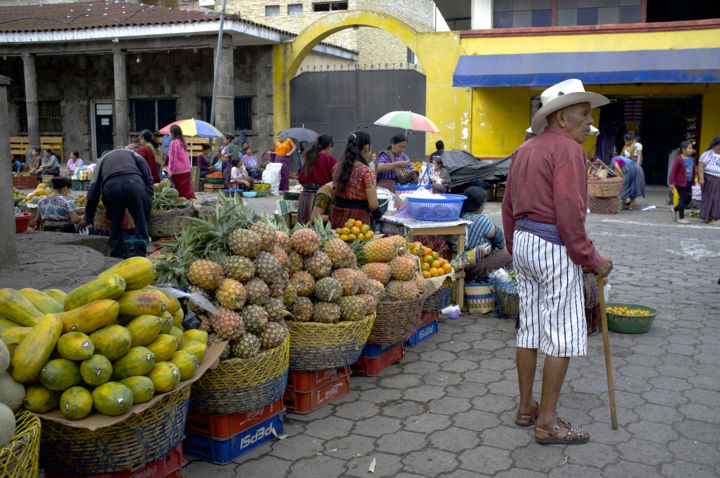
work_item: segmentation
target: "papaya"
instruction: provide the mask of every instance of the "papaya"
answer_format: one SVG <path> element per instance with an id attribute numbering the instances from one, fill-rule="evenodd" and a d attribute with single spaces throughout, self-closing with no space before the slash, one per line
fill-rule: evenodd
<path id="1" fill-rule="evenodd" d="M 85 388 L 81 386 L 74 386 L 64 391 L 60 397 L 59 406 L 59 410 L 64 417 L 73 420 L 82 419 L 88 415 L 92 409 L 93 401 L 91 393 Z"/>
<path id="2" fill-rule="evenodd" d="M 61 392 L 82 382 L 79 367 L 75 362 L 62 358 L 58 358 L 49 361 L 42 367 L 39 377 L 40 383 L 50 390 Z"/>
<path id="3" fill-rule="evenodd" d="M 205 331 L 197 329 L 190 329 L 185 331 L 183 337 L 183 341 L 195 341 L 207 345 L 208 339 L 208 333 Z"/>
<path id="4" fill-rule="evenodd" d="M 139 346 L 132 348 L 122 357 L 113 363 L 113 372 L 112 376 L 113 380 L 123 379 L 128 377 L 146 375 L 153 367 L 155 363 L 155 354 L 148 348 Z"/>
<path id="5" fill-rule="evenodd" d="M 24 404 L 25 408 L 34 413 L 45 413 L 58 407 L 60 396 L 59 392 L 52 391 L 40 384 L 34 384 L 27 388 L 24 400 Z"/>
<path id="6" fill-rule="evenodd" d="M 199 364 L 199 362 L 196 356 L 189 352 L 184 350 L 181 350 L 176 352 L 170 360 L 178 369 L 180 373 L 180 379 L 183 381 L 193 377 Z"/>
<path id="7" fill-rule="evenodd" d="M 120 382 L 131 390 L 133 394 L 133 404 L 139 404 L 149 401 L 153 396 L 155 392 L 154 385 L 150 378 L 143 376 L 133 376 L 121 380 Z"/>
<path id="8" fill-rule="evenodd" d="M 63 304 L 66 311 L 73 310 L 96 300 L 113 299 L 120 297 L 125 292 L 126 284 L 124 279 L 119 274 L 113 274 L 93 280 L 75 289 L 68 293 Z"/>
<path id="9" fill-rule="evenodd" d="M 160 317 L 152 315 L 142 315 L 135 318 L 125 326 L 130 332 L 132 339 L 132 347 L 146 345 L 152 342 L 159 334 L 163 325 L 163 319 Z"/>
<path id="10" fill-rule="evenodd" d="M 93 301 L 77 308 L 57 314 L 63 320 L 63 329 L 65 332 L 76 331 L 84 333 L 90 333 L 113 322 L 117 318 L 119 311 L 119 305 L 116 301 L 107 299 Z"/>
<path id="11" fill-rule="evenodd" d="M 128 387 L 119 382 L 112 381 L 103 384 L 94 389 L 92 393 L 93 403 L 96 409 L 99 413 L 111 416 L 121 415 L 129 411 L 133 404 L 133 393 Z"/>
<path id="12" fill-rule="evenodd" d="M 47 361 L 55 347 L 57 341 L 62 331 L 62 320 L 54 314 L 47 314 L 41 317 L 38 322 L 25 337 L 16 348 L 11 360 L 12 368 L 12 375 L 15 380 L 22 383 L 31 383 L 37 378 L 43 366 Z"/>
<path id="13" fill-rule="evenodd" d="M 113 274 L 118 274 L 123 277 L 126 283 L 126 290 L 133 290 L 140 289 L 147 286 L 153 282 L 155 278 L 152 261 L 144 257 L 132 257 L 118 263 L 106 270 L 97 276 L 98 280 Z"/>
<path id="14" fill-rule="evenodd" d="M 34 326 L 43 314 L 31 303 L 21 295 L 12 289 L 6 288 L 0 290 L 0 315 L 22 326 Z"/>
<path id="15" fill-rule="evenodd" d="M 31 303 L 37 309 L 44 314 L 63 312 L 63 305 L 59 303 L 49 296 L 39 290 L 31 288 L 25 288 L 18 291 L 18 293 Z"/>
<path id="16" fill-rule="evenodd" d="M 180 371 L 173 363 L 165 361 L 155 363 L 153 368 L 147 376 L 153 381 L 156 393 L 164 393 L 174 390 L 180 382 Z"/>
<path id="17" fill-rule="evenodd" d="M 46 295 L 50 296 L 52 298 L 57 302 L 60 304 L 64 304 L 65 299 L 67 295 L 67 293 L 61 290 L 57 289 L 48 289 L 44 291 Z"/>
<path id="18" fill-rule="evenodd" d="M 90 386 L 97 386 L 107 382 L 112 377 L 113 369 L 111 362 L 105 357 L 96 353 L 89 359 L 82 361 L 80 365 L 80 373 L 83 381 Z"/>
<path id="19" fill-rule="evenodd" d="M 177 342 L 174 336 L 167 334 L 160 334 L 154 341 L 147 346 L 154 354 L 157 361 L 169 361 L 177 350 Z"/>
<path id="20" fill-rule="evenodd" d="M 7 329 L 20 327 L 21 325 L 9 319 L 2 317 L 0 317 L 0 333 Z"/>
<path id="21" fill-rule="evenodd" d="M 168 311 L 164 311 L 161 317 L 162 318 L 162 322 L 161 333 L 165 334 L 169 333 L 174 324 L 173 316 Z"/>
<path id="22" fill-rule="evenodd" d="M 128 329 L 120 325 L 111 325 L 102 328 L 90 334 L 90 338 L 95 348 L 95 351 L 113 361 L 118 359 L 127 353 L 131 347 L 132 341 L 132 337 Z"/>
<path id="23" fill-rule="evenodd" d="M 6 345 L 10 355 L 13 355 L 15 350 L 20 343 L 27 335 L 32 329 L 31 327 L 19 327 L 19 326 L 0 332 L 0 338 Z"/>
<path id="24" fill-rule="evenodd" d="M 79 332 L 68 332 L 59 337 L 56 347 L 57 351 L 60 357 L 70 360 L 80 361 L 89 359 L 94 353 L 94 346 L 90 338 L 86 334 Z"/>
<path id="25" fill-rule="evenodd" d="M 146 315 L 152 315 L 161 316 L 163 312 L 167 309 L 169 302 L 166 296 L 161 292 L 145 288 L 145 289 L 134 290 L 126 292 L 117 299 L 120 305 L 120 314 L 133 316 Z"/>
<path id="26" fill-rule="evenodd" d="M 174 312 L 173 315 L 173 319 L 174 325 L 175 327 L 182 328 L 182 322 L 184 318 L 184 312 L 182 308 L 181 308 Z"/>
<path id="27" fill-rule="evenodd" d="M 206 353 L 207 347 L 206 345 L 200 342 L 192 341 L 184 341 L 179 350 L 183 350 L 187 351 L 191 353 L 197 357 L 199 361 L 202 361 Z"/>
<path id="28" fill-rule="evenodd" d="M 178 310 L 181 310 L 181 305 L 179 301 L 175 295 L 168 291 L 157 287 L 149 286 L 145 288 L 152 290 L 160 292 L 165 295 L 169 302 L 167 311 L 173 314 Z"/>
<path id="29" fill-rule="evenodd" d="M 178 348 L 180 347 L 183 342 L 183 331 L 180 329 L 176 327 L 172 327 L 169 333 L 170 336 L 171 334 L 174 338 L 175 337 Z"/>

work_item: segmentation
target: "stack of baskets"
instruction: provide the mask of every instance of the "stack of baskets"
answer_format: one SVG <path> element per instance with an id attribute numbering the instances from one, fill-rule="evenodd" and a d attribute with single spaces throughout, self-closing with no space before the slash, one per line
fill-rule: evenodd
<path id="1" fill-rule="evenodd" d="M 40 419 L 28 411 L 22 409 L 15 413 L 16 419 L 16 429 L 12 441 L 6 446 L 0 448 L 0 476 L 11 478 L 32 478 L 38 476 L 41 427 Z"/>
<path id="2" fill-rule="evenodd" d="M 384 346 L 403 342 L 411 337 L 417 329 L 423 306 L 424 300 L 424 296 L 418 296 L 417 298 L 401 301 L 382 301 L 377 303 L 377 316 L 368 339 L 368 343 Z"/>
<path id="3" fill-rule="evenodd" d="M 623 179 L 618 177 L 603 179 L 588 179 L 588 205 L 591 213 L 600 214 L 618 214 L 619 196 L 622 190 Z"/>

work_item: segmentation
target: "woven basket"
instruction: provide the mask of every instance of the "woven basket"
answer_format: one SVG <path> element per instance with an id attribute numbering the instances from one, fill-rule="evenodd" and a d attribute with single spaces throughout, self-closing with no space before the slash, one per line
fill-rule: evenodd
<path id="1" fill-rule="evenodd" d="M 311 371 L 343 367 L 354 363 L 360 355 L 376 320 L 374 313 L 361 321 L 344 321 L 334 324 L 287 321 L 291 339 L 290 346 L 290 370 Z"/>
<path id="2" fill-rule="evenodd" d="M 602 180 L 588 179 L 588 195 L 594 197 L 615 197 L 619 196 L 622 189 L 623 179 L 618 177 L 611 178 Z"/>
<path id="3" fill-rule="evenodd" d="M 618 214 L 619 210 L 619 199 L 617 196 L 611 197 L 600 197 L 588 196 L 588 208 L 592 214 Z"/>
<path id="4" fill-rule="evenodd" d="M 16 421 L 16 429 L 12 441 L 5 447 L 0 448 L 0 477 L 6 478 L 33 478 L 38 476 L 41 427 L 40 419 L 28 411 L 22 409 L 15 413 Z"/>
<path id="5" fill-rule="evenodd" d="M 419 321 L 423 305 L 424 297 L 419 295 L 417 298 L 403 301 L 382 301 L 377 303 L 377 317 L 367 342 L 383 346 L 403 342 L 411 337 L 416 331 Z"/>
<path id="6" fill-rule="evenodd" d="M 106 210 L 98 208 L 95 215 L 94 222 L 94 226 L 98 231 L 103 232 L 109 232 L 110 228 L 110 221 L 106 214 Z M 134 222 L 130 214 L 126 210 L 123 222 L 123 230 L 134 229 Z"/>
<path id="7" fill-rule="evenodd" d="M 632 315 L 616 313 L 607 311 L 607 318 L 608 330 L 619 333 L 634 334 L 644 333 L 648 332 L 658 312 L 656 309 L 644 305 L 627 303 L 608 303 L 605 308 L 614 307 L 627 307 L 630 309 L 638 309 L 650 312 L 650 315 Z"/>
<path id="8" fill-rule="evenodd" d="M 452 286 L 451 284 L 442 287 L 426 298 L 423 307 L 423 312 L 429 312 L 438 311 L 449 305 L 451 301 Z"/>
<path id="9" fill-rule="evenodd" d="M 41 461 L 43 468 L 58 473 L 75 475 L 105 474 L 136 469 L 161 458 L 180 443 L 184 435 L 190 391 L 190 386 L 185 388 L 169 393 L 152 407 L 117 424 L 94 430 L 74 427 L 43 419 L 41 443 Z"/>
<path id="10" fill-rule="evenodd" d="M 492 312 L 495 307 L 495 295 L 492 286 L 486 283 L 467 283 L 465 286 L 465 295 L 467 299 L 469 312 L 474 313 L 486 314 Z"/>
<path id="11" fill-rule="evenodd" d="M 150 236 L 154 238 L 167 237 L 173 237 L 177 235 L 181 232 L 181 218 L 185 216 L 192 216 L 194 213 L 192 206 L 181 208 L 165 211 L 153 210 L 150 214 L 148 222 L 148 229 Z"/>
<path id="12" fill-rule="evenodd" d="M 255 357 L 247 359 L 232 358 L 220 361 L 217 368 L 208 370 L 199 380 L 192 385 L 191 408 L 195 412 L 211 414 L 233 414 L 259 409 L 282 398 L 286 388 L 289 358 L 290 339 L 287 335 L 282 345 L 264 352 Z"/>
<path id="13" fill-rule="evenodd" d="M 496 302 L 507 317 L 511 319 L 515 319 L 519 317 L 519 297 L 518 293 L 508 292 L 498 289 L 496 291 Z"/>

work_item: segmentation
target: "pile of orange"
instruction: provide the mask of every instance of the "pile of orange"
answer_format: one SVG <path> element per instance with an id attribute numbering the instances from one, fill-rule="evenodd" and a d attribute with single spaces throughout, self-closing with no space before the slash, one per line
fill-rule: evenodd
<path id="1" fill-rule="evenodd" d="M 419 241 L 408 243 L 408 251 L 412 254 L 419 257 L 420 259 L 423 277 L 426 278 L 436 277 L 450 273 L 453 269 L 451 265 L 446 259 L 439 257 L 438 253 L 434 251 L 429 247 L 422 245 Z"/>
<path id="2" fill-rule="evenodd" d="M 374 237 L 374 233 L 368 224 L 363 224 L 361 220 L 348 219 L 342 228 L 337 228 L 335 231 L 335 235 L 343 241 L 351 243 L 356 240 L 367 241 Z"/>

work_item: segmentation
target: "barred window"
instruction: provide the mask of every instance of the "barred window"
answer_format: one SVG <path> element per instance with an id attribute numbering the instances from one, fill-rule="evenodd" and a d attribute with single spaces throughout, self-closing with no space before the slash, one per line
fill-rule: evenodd
<path id="1" fill-rule="evenodd" d="M 130 99 L 130 111 L 132 131 L 141 131 L 145 129 L 152 131 L 157 131 L 170 123 L 176 121 L 176 99 Z"/>
<path id="2" fill-rule="evenodd" d="M 63 132 L 60 101 L 38 101 L 38 116 L 40 134 L 59 133 Z M 27 110 L 27 106 L 24 100 L 16 103 L 18 133 L 28 133 Z"/>
<path id="3" fill-rule="evenodd" d="M 235 130 L 252 130 L 252 97 L 248 96 L 234 97 L 234 126 Z"/>

